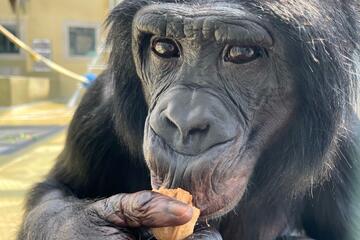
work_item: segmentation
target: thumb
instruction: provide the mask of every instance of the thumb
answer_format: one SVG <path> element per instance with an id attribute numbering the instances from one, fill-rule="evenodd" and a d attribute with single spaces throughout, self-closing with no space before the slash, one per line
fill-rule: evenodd
<path id="1" fill-rule="evenodd" d="M 111 223 L 121 227 L 158 227 L 175 226 L 184 224 L 191 219 L 193 212 L 192 207 L 174 199 L 151 191 L 142 191 L 131 194 L 118 194 L 106 199 L 101 200 L 92 204 L 92 208 L 96 213 L 99 216 L 103 219 Z"/>

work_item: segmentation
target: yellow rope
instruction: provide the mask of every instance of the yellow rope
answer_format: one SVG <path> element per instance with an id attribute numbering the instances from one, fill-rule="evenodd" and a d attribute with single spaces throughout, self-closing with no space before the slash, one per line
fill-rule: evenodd
<path id="1" fill-rule="evenodd" d="M 1 25 L 0 26 L 0 33 L 1 33 L 17 46 L 25 51 L 32 56 L 33 59 L 37 62 L 42 62 L 50 68 L 62 74 L 74 79 L 83 83 L 87 83 L 87 78 L 83 76 L 73 72 L 61 66 L 39 54 L 15 36 L 5 28 Z"/>

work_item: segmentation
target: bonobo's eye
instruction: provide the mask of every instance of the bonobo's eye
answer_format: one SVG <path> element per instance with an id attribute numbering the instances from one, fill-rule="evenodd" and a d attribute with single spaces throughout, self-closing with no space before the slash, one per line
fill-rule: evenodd
<path id="1" fill-rule="evenodd" d="M 158 38 L 153 38 L 152 41 L 151 47 L 153 52 L 159 56 L 163 58 L 178 58 L 180 55 L 180 51 L 177 44 L 174 40 L 167 38 L 160 38 L 156 37 Z"/>
<path id="2" fill-rule="evenodd" d="M 258 58 L 263 56 L 265 50 L 264 49 L 260 47 L 246 46 L 229 46 L 226 51 L 226 53 L 223 59 L 227 62 L 231 62 L 237 64 L 242 64 L 247 63 L 253 61 Z"/>

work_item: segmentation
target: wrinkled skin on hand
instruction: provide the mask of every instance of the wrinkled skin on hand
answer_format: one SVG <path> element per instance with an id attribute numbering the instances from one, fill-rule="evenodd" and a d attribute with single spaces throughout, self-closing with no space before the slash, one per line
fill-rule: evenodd
<path id="1" fill-rule="evenodd" d="M 143 191 L 132 194 L 124 194 L 116 195 L 95 203 L 92 207 L 101 218 L 120 227 L 129 227 L 133 228 L 138 227 L 155 227 L 174 226 L 183 224 L 189 221 L 192 215 L 192 208 L 183 203 L 163 195 L 149 191 Z"/>
<path id="2" fill-rule="evenodd" d="M 108 239 L 154 239 L 147 228 L 158 227 L 175 226 L 184 224 L 191 219 L 193 211 L 191 207 L 181 202 L 161 194 L 149 191 L 142 191 L 131 194 L 119 194 L 106 199 L 101 200 L 89 205 L 85 212 L 89 221 L 89 225 L 83 224 L 88 227 L 82 231 L 82 234 L 86 233 L 86 239 L 96 239 L 104 236 L 98 236 L 99 233 L 103 233 L 108 236 Z M 199 239 L 222 239 L 220 235 L 216 230 L 206 227 L 199 227 L 193 235 L 187 239 Z M 67 229 L 63 232 L 71 232 L 79 239 L 76 232 L 70 231 Z M 133 231 L 134 228 L 142 228 L 142 231 Z"/>
<path id="3" fill-rule="evenodd" d="M 197 224 L 199 225 L 195 226 L 194 233 L 194 234 L 190 236 L 185 240 L 222 240 L 222 238 L 219 232 L 215 229 L 204 224 Z M 156 240 L 155 237 L 152 236 L 151 232 L 144 230 L 141 234 L 141 235 L 140 239 L 152 240 Z"/>

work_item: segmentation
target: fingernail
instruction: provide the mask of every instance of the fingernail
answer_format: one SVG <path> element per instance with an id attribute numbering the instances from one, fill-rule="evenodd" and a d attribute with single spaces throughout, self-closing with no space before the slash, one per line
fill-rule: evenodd
<path id="1" fill-rule="evenodd" d="M 178 217 L 187 216 L 188 214 L 191 219 L 191 217 L 193 212 L 192 207 L 180 202 L 176 201 L 171 201 L 170 203 L 169 201 L 168 209 L 170 213 Z"/>

